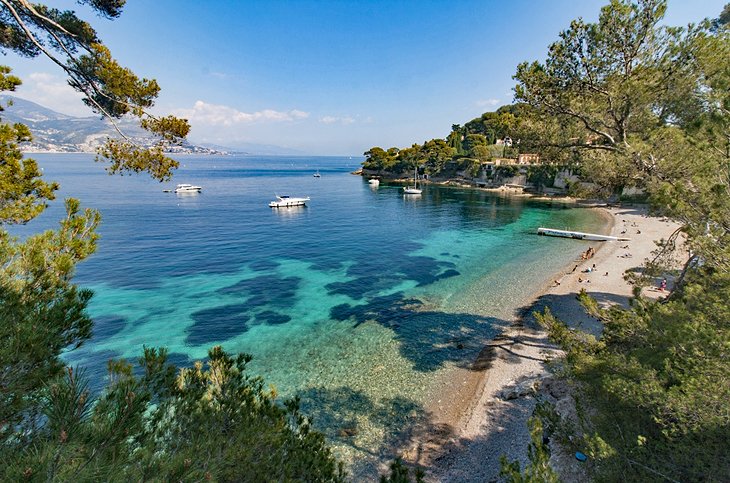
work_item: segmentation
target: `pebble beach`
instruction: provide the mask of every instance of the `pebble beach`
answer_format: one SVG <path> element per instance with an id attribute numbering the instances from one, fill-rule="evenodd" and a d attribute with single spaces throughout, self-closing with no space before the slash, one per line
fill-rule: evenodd
<path id="1" fill-rule="evenodd" d="M 634 288 L 624 277 L 625 273 L 639 269 L 657 248 L 656 241 L 667 238 L 679 227 L 676 223 L 648 215 L 645 207 L 598 208 L 607 219 L 607 234 L 629 238 L 629 241 L 597 242 L 593 245 L 595 252 L 590 258 L 582 259 L 583 250 L 578 246 L 574 263 L 555 275 L 554 279 L 537 293 L 533 304 L 519 311 L 512 326 L 505 330 L 484 348 L 470 370 L 462 370 L 443 382 L 441 394 L 429 408 L 430 426 L 415 429 L 403 452 L 403 458 L 412 464 L 428 468 L 427 480 L 448 482 L 465 481 L 494 481 L 498 479 L 501 455 L 525 463 L 530 439 L 527 424 L 536 404 L 535 394 L 544 378 L 549 376 L 545 362 L 560 354 L 531 316 L 534 311 L 548 307 L 554 315 L 570 325 L 600 336 L 602 326 L 596 319 L 586 314 L 576 297 L 583 288 L 604 307 L 613 304 L 628 307 Z M 667 294 L 657 285 L 644 288 L 643 295 L 654 299 Z M 558 469 L 567 481 L 577 470 L 567 467 Z M 564 457 L 560 464 L 564 466 L 580 465 Z"/>

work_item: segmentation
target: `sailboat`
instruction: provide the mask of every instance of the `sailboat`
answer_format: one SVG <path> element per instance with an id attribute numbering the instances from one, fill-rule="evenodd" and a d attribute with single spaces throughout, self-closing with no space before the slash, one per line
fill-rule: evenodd
<path id="1" fill-rule="evenodd" d="M 322 177 L 321 176 L 319 172 L 319 170 L 317 170 L 316 173 L 313 174 L 313 177 L 318 178 Z"/>
<path id="2" fill-rule="evenodd" d="M 413 187 L 404 187 L 404 194 L 421 194 L 422 190 L 417 187 L 417 168 L 418 167 L 414 168 L 414 183 Z"/>

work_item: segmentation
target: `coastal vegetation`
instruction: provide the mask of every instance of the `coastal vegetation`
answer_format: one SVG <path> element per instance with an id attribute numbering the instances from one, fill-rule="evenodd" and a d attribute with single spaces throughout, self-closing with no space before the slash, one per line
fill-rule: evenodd
<path id="1" fill-rule="evenodd" d="M 450 133 L 443 139 L 434 139 L 402 149 L 374 147 L 364 153 L 363 174 L 381 176 L 387 178 L 403 178 L 411 176 L 414 170 L 436 180 L 454 179 L 481 185 L 498 185 L 515 182 L 524 183 L 538 191 L 555 186 L 556 179 L 561 176 L 567 179 L 581 170 L 580 158 L 574 153 L 566 154 L 542 144 L 531 124 L 534 117 L 531 113 L 533 109 L 528 103 L 519 102 L 498 108 L 495 112 L 487 112 L 463 125 L 454 124 Z M 564 191 L 573 194 L 577 193 L 582 183 L 575 183 L 572 188 Z M 568 180 L 561 187 L 570 188 Z"/>
<path id="2" fill-rule="evenodd" d="M 445 137 L 402 149 L 371 147 L 363 167 L 376 172 L 409 175 L 415 170 L 434 176 L 479 171 L 483 162 L 534 152 L 549 163 L 526 168 L 528 180 L 547 187 L 566 166 L 593 186 L 595 196 L 611 196 L 628 187 L 644 191 L 655 214 L 678 220 L 683 227 L 658 245 L 656 259 L 632 279 L 637 288 L 631 309 L 602 309 L 584 293 L 580 296 L 586 310 L 603 322 L 600 338 L 569 327 L 546 311 L 537 318 L 566 353 L 556 370 L 572 385 L 580 416 L 577 421 L 562 420 L 547 408 L 531 421 L 530 466 L 525 470 L 505 461 L 503 475 L 513 481 L 555 481 L 543 435 L 586 454 L 588 476 L 597 481 L 724 481 L 730 479 L 727 442 L 730 438 L 730 332 L 728 302 L 730 295 L 730 29 L 730 5 L 716 19 L 684 28 L 661 26 L 665 0 L 613 1 L 602 10 L 597 24 L 576 20 L 551 47 L 546 62 L 521 63 L 516 72 L 516 103 L 457 126 Z M 169 362 L 166 349 L 146 348 L 138 361 L 109 361 L 106 384 L 99 393 L 92 392 L 83 368 L 66 367 L 61 353 L 77 348 L 91 338 L 93 323 L 86 310 L 93 294 L 73 284 L 74 267 L 95 252 L 100 214 L 69 198 L 59 227 L 18 241 L 4 228 L 33 221 L 55 198 L 58 184 L 43 180 L 37 163 L 22 156 L 16 144 L 32 136 L 26 126 L 0 124 L 0 477 L 4 480 L 214 480 L 344 481 L 345 472 L 309 419 L 300 413 L 297 399 L 284 401 L 259 377 L 249 374 L 250 356 L 228 354 L 219 347 L 210 348 L 207 359 L 182 370 Z M 154 80 L 140 79 L 114 60 L 91 26 L 73 13 L 20 1 L 0 0 L 1 48 L 29 56 L 46 55 L 62 69 L 93 111 L 113 119 L 131 113 L 160 141 L 154 148 L 141 148 L 125 139 L 108 142 L 98 155 L 112 173 L 146 172 L 156 179 L 168 180 L 177 164 L 163 153 L 166 145 L 179 142 L 188 133 L 187 121 L 148 114 L 160 89 Z M 658 276 L 670 276 L 673 288 L 662 301 L 641 298 L 640 289 Z M 120 15 L 124 0 L 80 0 L 107 19 Z M 410 481 L 411 474 L 398 459 L 381 481 Z M 0 70 L 0 90 L 13 91 L 22 82 L 3 66 Z M 680 249 L 689 253 L 682 269 L 673 273 L 666 263 Z M 513 176 L 522 168 L 509 164 L 494 167 L 501 177 Z"/>
<path id="3" fill-rule="evenodd" d="M 249 355 L 230 355 L 218 347 L 210 349 L 207 360 L 181 370 L 168 362 L 166 349 L 147 348 L 137 364 L 122 360 L 108 362 L 107 383 L 100 392 L 92 392 L 83 368 L 66 367 L 61 355 L 84 344 L 92 336 L 93 322 L 86 311 L 92 293 L 73 284 L 74 266 L 95 252 L 100 214 L 92 209 L 82 209 L 78 200 L 66 199 L 66 214 L 57 229 L 35 234 L 22 241 L 10 235 L 7 226 L 32 222 L 54 199 L 59 184 L 45 181 L 35 160 L 24 158 L 17 144 L 32 137 L 26 125 L 1 123 L 0 132 L 0 479 L 4 481 L 99 481 L 162 480 L 341 481 L 344 477 L 342 465 L 332 456 L 323 435 L 311 429 L 309 420 L 299 413 L 297 400 L 281 401 L 262 379 L 248 374 Z M 178 163 L 164 154 L 166 147 L 181 142 L 189 130 L 188 122 L 171 116 L 159 117 L 149 113 L 160 88 L 154 80 L 142 79 L 116 62 L 90 25 L 73 12 L 21 1 L 0 0 L 1 48 L 29 57 L 45 55 L 67 74 L 70 85 L 83 94 L 86 105 L 111 121 L 130 114 L 159 141 L 153 147 L 141 147 L 123 136 L 109 141 L 100 149 L 97 160 L 108 162 L 109 173 L 144 172 L 159 180 L 168 180 Z M 79 0 L 102 17 L 114 18 L 120 15 L 124 0 Z M 0 67 L 0 90 L 13 91 L 21 82 L 6 66 Z"/>
<path id="4" fill-rule="evenodd" d="M 594 481 L 727 481 L 730 477 L 730 458 L 726 447 L 730 436 L 730 330 L 727 299 L 730 294 L 730 180 L 728 173 L 730 158 L 730 3 L 717 19 L 682 28 L 661 25 L 667 2 L 661 0 L 613 1 L 602 9 L 597 24 L 576 20 L 549 49 L 547 61 L 520 63 L 516 75 L 516 100 L 530 106 L 522 121 L 534 134 L 539 149 L 579 161 L 583 175 L 595 184 L 597 192 L 607 196 L 629 186 L 644 189 L 654 213 L 679 221 L 682 227 L 668 239 L 659 241 L 655 259 L 631 280 L 637 285 L 631 309 L 601 308 L 586 294 L 580 296 L 587 311 L 603 322 L 603 333 L 597 338 L 564 324 L 547 311 L 538 319 L 566 352 L 559 372 L 573 383 L 579 417 L 577 421 L 545 418 L 555 437 L 574 450 L 580 450 L 588 456 L 587 470 Z M 640 288 L 662 276 L 674 276 L 673 291 L 658 302 L 640 297 Z M 679 272 L 671 272 L 665 262 L 679 249 L 687 251 L 687 261 Z"/>
<path id="5" fill-rule="evenodd" d="M 730 256 L 730 177 L 730 3 L 717 18 L 680 28 L 661 25 L 667 5 L 664 0 L 613 0 L 602 9 L 597 23 L 575 20 L 550 47 L 546 62 L 524 62 L 516 68 L 515 103 L 458 126 L 443 140 L 434 140 L 402 150 L 373 148 L 367 152 L 363 168 L 385 176 L 398 177 L 416 168 L 432 177 L 476 174 L 479 164 L 527 152 L 539 155 L 540 163 L 522 167 L 514 162 L 493 166 L 492 175 L 505 180 L 521 172 L 534 186 L 551 187 L 560 171 L 567 170 L 583 182 L 568 187 L 568 191 L 584 197 L 615 198 L 630 188 L 648 202 L 653 214 L 674 219 L 682 226 L 666 240 L 659 240 L 655 258 L 630 279 L 636 287 L 631 309 L 601 308 L 588 295 L 580 295 L 586 310 L 604 324 L 600 338 L 569 327 L 548 311 L 537 318 L 566 353 L 557 370 L 574 388 L 579 421 L 562 420 L 550 411 L 541 411 L 543 424 L 533 420 L 529 466 L 521 473 L 518 463 L 504 461 L 503 476 L 512 481 L 549 481 L 557 478 L 549 468 L 542 436 L 549 434 L 572 450 L 586 453 L 588 476 L 597 481 L 724 481 L 730 479 L 730 458 L 726 449 L 730 434 L 730 375 L 728 308 Z M 673 280 L 672 290 L 658 302 L 640 297 L 641 289 L 665 277 Z M 451 147 L 440 151 L 438 163 L 427 156 L 425 146 L 437 143 Z M 678 255 L 686 260 L 681 270 L 674 271 L 668 263 Z"/>
<path id="6" fill-rule="evenodd" d="M 422 144 L 414 144 L 410 147 L 401 149 L 394 147 L 386 149 L 374 147 L 364 153 L 366 158 L 362 165 L 364 169 L 373 172 L 387 174 L 394 176 L 405 175 L 416 167 L 424 173 L 433 176 L 442 176 L 446 174 L 453 174 L 459 171 L 471 171 L 475 175 L 482 163 L 498 158 L 516 157 L 519 152 L 518 146 L 513 146 L 510 140 L 523 138 L 527 141 L 529 137 L 522 129 L 521 119 L 528 106 L 519 104 L 500 107 L 496 112 L 489 112 L 462 125 L 454 124 L 450 133 L 443 139 L 437 138 L 426 141 Z"/>

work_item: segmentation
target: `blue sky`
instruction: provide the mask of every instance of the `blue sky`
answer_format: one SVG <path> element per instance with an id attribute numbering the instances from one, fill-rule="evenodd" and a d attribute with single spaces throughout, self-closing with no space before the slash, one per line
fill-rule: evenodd
<path id="1" fill-rule="evenodd" d="M 163 88 L 155 110 L 160 113 L 171 112 L 190 119 L 193 128 L 189 140 L 236 147 L 251 143 L 283 146 L 309 154 L 358 155 L 373 146 L 405 146 L 448 134 L 452 124 L 465 122 L 512 100 L 514 67 L 523 60 L 544 60 L 548 47 L 575 17 L 593 21 L 607 0 L 500 1 L 478 0 L 363 1 L 191 0 L 130 0 L 121 17 L 113 21 L 88 16 L 117 59 L 141 76 L 156 78 Z M 90 113 L 66 85 L 60 71 L 48 61 L 19 59 L 11 54 L 4 59 L 25 81 L 18 94 L 64 113 L 82 115 Z M 670 0 L 665 23 L 678 26 L 718 15 L 727 0 Z M 70 5 L 84 15 L 84 9 L 68 2 L 48 2 L 63 6 Z"/>

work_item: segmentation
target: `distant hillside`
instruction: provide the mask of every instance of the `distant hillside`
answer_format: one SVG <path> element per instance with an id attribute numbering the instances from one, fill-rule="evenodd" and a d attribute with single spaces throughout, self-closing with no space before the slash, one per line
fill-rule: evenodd
<path id="1" fill-rule="evenodd" d="M 92 152 L 109 137 L 118 138 L 119 136 L 109 121 L 96 116 L 76 117 L 59 113 L 30 101 L 12 96 L 2 95 L 0 101 L 5 108 L 0 117 L 5 122 L 27 124 L 33 135 L 33 142 L 21 144 L 21 149 L 26 152 Z M 124 119 L 117 121 L 123 132 L 140 145 L 151 145 L 152 142 L 147 132 L 142 129 L 132 120 Z M 186 143 L 181 146 L 172 148 L 171 152 L 184 153 L 217 154 L 227 154 L 225 150 L 220 150 Z M 10 100 L 12 105 L 6 106 Z"/>
<path id="2" fill-rule="evenodd" d="M 307 153 L 296 149 L 283 147 L 277 145 L 246 143 L 238 142 L 235 147 L 229 146 L 223 146 L 211 143 L 202 143 L 199 145 L 208 148 L 227 152 L 233 154 L 244 154 L 267 155 L 291 155 L 295 156 L 306 155 Z"/>

